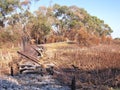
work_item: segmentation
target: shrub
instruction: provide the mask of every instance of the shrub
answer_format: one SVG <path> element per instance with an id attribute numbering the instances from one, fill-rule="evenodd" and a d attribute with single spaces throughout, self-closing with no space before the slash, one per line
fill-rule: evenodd
<path id="1" fill-rule="evenodd" d="M 11 32 L 5 31 L 1 31 L 0 33 L 0 37 L 1 43 L 9 43 L 10 42 L 15 43 L 19 41 L 20 37 L 19 33 L 18 32 L 14 32 L 13 35 Z"/>

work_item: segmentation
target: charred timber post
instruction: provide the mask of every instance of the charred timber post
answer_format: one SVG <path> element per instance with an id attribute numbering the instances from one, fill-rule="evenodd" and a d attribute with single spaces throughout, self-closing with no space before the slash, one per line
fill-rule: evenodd
<path id="1" fill-rule="evenodd" d="M 10 72 L 11 76 L 14 76 L 14 73 L 12 65 L 10 68 Z"/>
<path id="2" fill-rule="evenodd" d="M 76 90 L 76 80 L 75 75 L 72 79 L 71 84 L 71 90 Z"/>
<path id="3" fill-rule="evenodd" d="M 50 68 L 46 68 L 46 71 L 50 74 L 48 75 L 53 75 L 54 73 L 54 69 L 53 71 L 54 67 L 52 66 L 48 67 Z"/>

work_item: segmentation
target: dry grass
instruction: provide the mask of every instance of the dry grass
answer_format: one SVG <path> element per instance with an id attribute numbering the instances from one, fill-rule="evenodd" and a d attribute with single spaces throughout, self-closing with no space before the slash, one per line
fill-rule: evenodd
<path id="1" fill-rule="evenodd" d="M 46 46 L 47 50 L 47 56 L 49 56 L 49 59 L 43 61 L 44 64 L 44 62 L 51 63 L 55 64 L 56 70 L 57 70 L 62 74 L 59 74 L 55 77 L 60 80 L 61 80 L 61 82 L 66 84 L 70 84 L 71 77 L 72 77 L 75 75 L 77 79 L 77 86 L 80 88 L 85 86 L 86 85 L 91 86 L 95 86 L 102 87 L 98 85 L 100 85 L 110 87 L 120 87 L 120 46 L 117 44 L 106 45 L 104 44 L 98 46 L 86 47 L 80 47 L 74 44 L 58 43 L 55 44 L 51 44 Z M 72 66 L 72 65 L 76 66 L 80 70 L 76 71 L 75 72 Z M 90 90 L 92 90 L 91 88 Z"/>
<path id="2" fill-rule="evenodd" d="M 55 43 L 53 44 L 49 44 L 44 46 L 47 48 L 47 54 L 50 58 L 50 62 L 57 63 L 55 64 L 59 66 L 59 68 L 62 64 L 62 67 L 67 68 L 69 67 L 67 66 L 73 65 L 73 64 L 78 67 L 83 69 L 88 70 L 90 69 L 91 70 L 98 68 L 99 69 L 110 68 L 114 67 L 112 68 L 120 68 L 119 66 L 120 62 L 120 46 L 116 45 L 117 46 L 109 45 L 103 45 L 88 47 L 80 47 L 74 44 L 59 43 Z M 52 53 L 52 57 L 51 56 Z"/>
<path id="3" fill-rule="evenodd" d="M 65 42 L 62 42 L 58 43 L 54 43 L 42 45 L 46 48 L 45 54 L 46 56 L 40 60 L 40 63 L 43 64 L 53 63 L 55 66 L 55 70 L 57 70 L 57 74 L 54 75 L 54 78 L 60 79 L 58 80 L 62 82 L 61 83 L 70 85 L 72 77 L 75 76 L 76 76 L 76 83 L 78 88 L 86 88 L 90 87 L 93 88 L 88 90 L 94 90 L 93 87 L 96 87 L 96 90 L 100 90 L 99 88 L 104 87 L 102 88 L 110 87 L 120 88 L 120 46 L 119 46 L 120 44 L 116 42 L 114 44 L 108 45 L 102 44 L 98 46 L 82 47 L 79 46 L 75 44 L 69 44 Z M 9 63 L 15 61 L 14 57 L 17 57 L 17 53 L 15 52 L 19 49 L 13 48 L 15 49 L 1 49 L 0 52 L 0 67 L 1 71 L 0 73 L 4 73 L 9 72 Z M 76 70 L 71 66 L 73 65 L 79 68 Z M 103 89 L 105 90 L 107 90 L 107 89 Z M 88 87 L 83 87 L 86 86 Z"/>
<path id="4" fill-rule="evenodd" d="M 18 49 L 19 48 L 3 48 L 5 49 L 0 49 L 0 74 L 10 74 L 10 66 L 14 64 L 12 63 L 15 62 L 18 56 L 16 52 Z"/>

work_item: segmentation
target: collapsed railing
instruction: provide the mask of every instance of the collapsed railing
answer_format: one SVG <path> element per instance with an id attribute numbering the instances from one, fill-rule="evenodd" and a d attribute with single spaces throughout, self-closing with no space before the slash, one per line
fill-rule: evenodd
<path id="1" fill-rule="evenodd" d="M 55 72 L 58 72 L 54 70 L 54 66 L 52 65 L 50 65 L 46 68 L 42 67 L 42 64 L 40 64 L 40 57 L 41 59 L 44 55 L 43 56 L 44 51 L 44 47 L 41 45 L 38 46 L 36 45 L 27 44 L 26 41 L 24 41 L 25 40 L 27 39 L 23 39 L 23 47 L 21 48 L 24 50 L 18 51 L 17 52 L 20 57 L 19 56 L 19 60 L 26 59 L 24 60 L 36 63 L 34 65 L 22 64 L 18 64 L 19 66 L 18 65 L 19 69 L 19 73 L 21 74 L 26 71 L 29 71 L 26 73 L 32 72 L 32 70 L 34 74 L 36 70 L 37 72 L 37 73 L 41 74 L 42 77 L 45 72 L 44 71 L 44 70 L 48 73 L 50 74 L 48 75 L 53 75 L 54 73 L 58 74 Z M 70 80 L 71 82 L 71 90 L 76 90 L 76 83 L 75 76 Z M 11 69 L 11 76 L 15 75 L 12 73 L 14 73 L 13 68 L 12 66 Z"/>

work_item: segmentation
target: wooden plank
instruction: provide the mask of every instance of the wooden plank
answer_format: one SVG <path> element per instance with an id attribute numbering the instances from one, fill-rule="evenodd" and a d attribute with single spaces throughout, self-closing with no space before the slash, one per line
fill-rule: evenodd
<path id="1" fill-rule="evenodd" d="M 23 52 L 17 51 L 17 53 L 23 56 L 36 63 L 40 65 L 42 64 L 38 63 L 38 59 L 25 53 Z"/>

